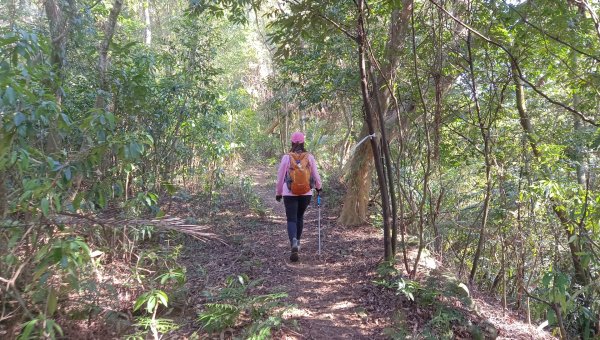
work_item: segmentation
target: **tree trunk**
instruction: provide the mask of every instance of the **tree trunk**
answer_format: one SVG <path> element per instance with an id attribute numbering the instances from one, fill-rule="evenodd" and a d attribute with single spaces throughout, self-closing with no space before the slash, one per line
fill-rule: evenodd
<path id="1" fill-rule="evenodd" d="M 472 267 L 469 278 L 469 282 L 473 283 L 476 273 L 484 242 L 486 241 L 485 232 L 487 225 L 489 213 L 489 209 L 491 198 L 492 185 L 491 170 L 492 166 L 491 157 L 491 148 L 489 130 L 489 123 L 484 122 L 481 112 L 477 90 L 476 76 L 474 71 L 473 58 L 471 46 L 472 36 L 469 30 L 467 40 L 467 47 L 471 85 L 472 95 L 478 121 L 478 125 L 484 146 L 484 150 L 486 187 L 482 213 L 482 220 L 479 234 L 479 238 L 476 251 L 474 255 Z"/>
<path id="2" fill-rule="evenodd" d="M 109 102 L 106 98 L 109 96 L 110 90 L 109 82 L 107 78 L 108 64 L 108 52 L 115 30 L 118 17 L 122 9 L 123 0 L 115 0 L 109 14 L 107 21 L 104 26 L 104 37 L 98 46 L 99 54 L 97 65 L 98 77 L 98 89 L 94 106 L 95 109 L 106 110 Z M 78 173 L 73 180 L 73 190 L 70 196 L 72 200 L 78 192 L 84 179 L 82 173 Z M 88 139 L 84 138 L 79 151 L 83 152 L 90 147 Z M 126 180 L 129 181 L 129 174 L 128 172 Z M 125 197 L 127 201 L 128 196 L 126 191 Z"/>
<path id="3" fill-rule="evenodd" d="M 110 86 L 107 78 L 108 62 L 108 52 L 115 31 L 117 20 L 123 5 L 123 0 L 115 0 L 109 14 L 109 16 L 104 28 L 104 37 L 99 46 L 99 55 L 97 67 L 99 78 L 99 91 L 96 99 L 95 108 L 101 109 L 105 109 L 107 102 L 105 98 L 110 92 Z"/>
<path id="4" fill-rule="evenodd" d="M 342 210 L 338 220 L 339 223 L 346 226 L 354 226 L 362 224 L 368 220 L 367 215 L 369 199 L 369 195 L 371 187 L 371 178 L 373 163 L 372 149 L 366 142 L 357 147 L 349 163 L 349 173 L 346 178 L 347 188 Z M 368 136 L 368 129 L 366 124 L 362 127 L 361 135 Z"/>
<path id="5" fill-rule="evenodd" d="M 11 29 L 15 27 L 16 23 L 15 19 L 17 18 L 17 0 L 8 0 L 7 7 L 8 15 L 9 25 Z"/>
<path id="6" fill-rule="evenodd" d="M 49 84 L 53 91 L 55 96 L 56 105 L 60 108 L 62 104 L 62 83 L 64 75 L 63 71 L 65 63 L 66 49 L 66 44 L 69 31 L 69 26 L 68 17 L 65 8 L 61 7 L 62 1 L 52 0 L 44 0 L 44 7 L 48 21 L 51 41 L 52 50 L 50 60 L 56 74 L 55 79 L 49 79 Z M 53 118 L 49 120 L 49 130 L 47 139 L 45 145 L 45 150 L 49 153 L 56 153 L 62 148 L 62 138 L 58 131 L 57 119 Z M 69 0 L 67 4 L 72 9 L 74 5 L 73 0 Z"/>
<path id="7" fill-rule="evenodd" d="M 378 136 L 375 138 L 370 138 L 371 147 L 375 157 L 375 165 L 379 187 L 381 194 L 383 215 L 384 243 L 384 257 L 386 261 L 392 261 L 394 256 L 392 252 L 391 235 L 391 223 L 390 200 L 382 156 Z M 367 38 L 364 23 L 364 16 L 365 4 L 364 0 L 359 0 L 357 4 L 359 12 L 357 25 L 358 27 L 358 56 L 361 84 L 361 91 L 363 100 L 365 116 L 365 121 L 368 127 L 370 136 L 375 134 L 375 118 L 373 114 L 368 86 L 365 57 L 365 51 L 367 44 Z M 386 142 L 382 135 L 382 143 Z"/>
<path id="8" fill-rule="evenodd" d="M 404 107 L 401 106 L 396 114 L 388 115 L 390 110 L 392 97 L 390 91 L 385 88 L 392 87 L 395 81 L 397 68 L 402 57 L 402 50 L 405 44 L 412 10 L 414 5 L 412 0 L 403 0 L 401 9 L 397 9 L 392 12 L 390 20 L 390 27 L 382 61 L 381 71 L 374 80 L 373 88 L 380 89 L 377 99 L 379 106 L 379 110 L 385 117 L 385 127 L 389 142 L 394 140 L 400 133 L 396 127 L 399 119 L 406 118 L 407 114 L 414 111 L 415 107 L 413 101 Z M 348 168 L 346 193 L 344 199 L 344 204 L 338 220 L 342 225 L 358 225 L 368 220 L 367 208 L 369 197 L 368 193 L 372 176 L 373 160 L 369 148 L 361 145 L 350 158 Z M 438 87 L 440 99 L 446 94 L 453 84 L 455 77 L 440 75 Z M 456 25 L 453 31 L 454 40 L 451 44 L 456 45 L 462 42 L 466 31 L 462 26 Z M 359 139 L 368 136 L 367 127 L 363 126 Z M 406 117 L 397 117 L 402 113 Z M 464 1 L 458 0 L 459 5 Z"/>
<path id="9" fill-rule="evenodd" d="M 7 198 L 6 181 L 7 173 L 4 171 L 0 170 L 0 219 L 4 218 L 6 214 L 7 206 Z"/>
<path id="10" fill-rule="evenodd" d="M 145 25 L 144 30 L 144 40 L 146 45 L 150 47 L 152 40 L 151 22 L 150 11 L 150 1 L 146 0 L 143 5 L 144 13 L 144 21 Z"/>
<path id="11" fill-rule="evenodd" d="M 344 199 L 344 204 L 338 220 L 342 225 L 351 226 L 361 224 L 368 220 L 367 211 L 372 174 L 373 160 L 371 149 L 364 143 L 356 149 L 354 154 L 349 162 L 349 172 L 347 176 L 347 190 Z M 400 52 L 403 47 L 410 16 L 414 0 L 403 0 L 402 9 L 392 11 L 390 23 L 389 38 L 386 44 L 383 62 L 381 66 L 381 74 L 373 80 L 373 89 L 381 89 L 394 81 L 395 75 L 401 56 Z M 385 116 L 389 109 L 391 97 L 391 93 L 387 90 L 375 91 L 379 113 Z M 369 129 L 365 121 L 360 135 L 361 139 L 369 135 Z M 386 120 L 386 129 L 390 120 Z M 392 135 L 389 140 L 393 140 Z"/>
<path id="12" fill-rule="evenodd" d="M 588 285 L 591 281 L 591 274 L 588 269 L 581 262 L 580 254 L 581 250 L 580 244 L 577 240 L 570 242 L 575 233 L 576 227 L 570 220 L 560 201 L 552 200 L 550 204 L 559 222 L 564 229 L 574 268 L 574 274 L 575 282 L 583 286 Z M 524 92 L 522 80 L 518 76 L 516 63 L 512 62 L 512 74 L 515 85 L 517 107 L 520 117 L 520 122 L 532 150 L 538 160 L 542 155 L 539 150 L 532 126 L 526 110 Z M 543 175 L 546 179 L 551 177 L 547 169 L 543 167 Z"/>

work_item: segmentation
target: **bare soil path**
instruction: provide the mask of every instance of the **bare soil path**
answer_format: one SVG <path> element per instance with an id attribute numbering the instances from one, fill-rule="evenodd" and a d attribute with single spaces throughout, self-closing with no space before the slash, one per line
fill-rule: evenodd
<path id="1" fill-rule="evenodd" d="M 252 279 L 262 279 L 259 293 L 287 292 L 288 296 L 285 303 L 297 306 L 285 315 L 288 325 L 293 324 L 298 326 L 287 326 L 275 334 L 276 338 L 289 339 L 379 339 L 386 338 L 382 333 L 388 318 L 383 316 L 388 310 L 379 310 L 373 303 L 375 292 L 370 292 L 369 273 L 373 271 L 381 258 L 378 232 L 374 227 L 347 228 L 335 228 L 334 217 L 329 214 L 329 208 L 325 190 L 321 211 L 322 241 L 321 257 L 318 253 L 318 209 L 313 201 L 306 213 L 299 261 L 293 264 L 289 259 L 290 251 L 283 204 L 276 201 L 274 193 L 276 169 L 265 167 L 256 169 L 246 174 L 253 182 L 251 187 L 262 203 L 265 211 L 264 215 L 247 213 L 235 202 L 226 203 L 213 218 L 215 225 L 229 226 L 220 232 L 228 245 L 213 242 L 204 246 L 208 248 L 193 250 L 186 255 L 191 261 L 188 266 L 190 294 L 198 300 L 191 302 L 199 307 L 202 302 L 203 290 L 216 285 L 228 275 L 245 273 Z M 194 278 L 194 271 L 203 273 Z"/>
<path id="2" fill-rule="evenodd" d="M 369 306 L 365 305 L 366 291 L 369 285 L 367 274 L 372 271 L 380 257 L 377 230 L 371 227 L 337 229 L 334 223 L 336 216 L 330 216 L 325 194 L 321 211 L 321 256 L 318 255 L 318 209 L 314 200 L 305 214 L 305 229 L 303 236 L 299 262 L 293 264 L 289 260 L 290 251 L 285 222 L 285 213 L 283 204 L 274 200 L 275 169 L 262 169 L 250 174 L 255 181 L 255 190 L 268 207 L 273 224 L 266 237 L 258 234 L 255 239 L 260 256 L 267 261 L 269 274 L 266 280 L 272 284 L 285 286 L 289 296 L 290 302 L 298 306 L 297 311 L 290 317 L 296 318 L 300 327 L 299 333 L 306 339 L 374 339 L 382 336 L 381 331 L 384 320 L 379 318 L 367 318 L 364 313 Z"/>
<path id="3" fill-rule="evenodd" d="M 245 193 L 233 191 L 224 193 L 218 211 L 210 216 L 193 209 L 207 202 L 194 202 L 188 207 L 181 205 L 179 209 L 211 224 L 226 243 L 213 242 L 205 243 L 192 242 L 186 246 L 184 257 L 188 271 L 188 305 L 194 306 L 194 316 L 207 301 L 204 292 L 223 286 L 225 278 L 232 275 L 245 274 L 252 280 L 261 280 L 261 284 L 254 289 L 253 294 L 287 293 L 286 304 L 296 306 L 284 315 L 285 326 L 271 336 L 277 339 L 390 339 L 388 331 L 393 330 L 397 334 L 412 334 L 416 338 L 423 338 L 424 325 L 434 318 L 433 311 L 410 302 L 393 291 L 374 285 L 377 267 L 382 258 L 381 231 L 371 226 L 353 228 L 339 227 L 335 224 L 335 208 L 330 205 L 325 187 L 321 212 L 322 250 L 318 256 L 317 206 L 312 202 L 306 214 L 299 262 L 293 263 L 289 260 L 290 250 L 287 236 L 284 206 L 275 200 L 275 167 L 261 166 L 250 169 L 240 176 L 251 182 L 250 190 L 261 209 L 253 209 L 240 197 Z M 486 295 L 472 289 L 472 298 L 476 301 L 478 312 L 464 310 L 466 317 L 476 323 L 487 322 L 495 328 L 499 339 L 548 339 L 552 337 L 519 320 L 520 316 L 509 312 L 503 313 L 497 301 L 486 301 Z M 455 338 L 465 338 L 460 324 L 451 325 Z M 217 334 L 216 338 L 239 338 L 238 330 L 231 330 L 226 336 Z"/>

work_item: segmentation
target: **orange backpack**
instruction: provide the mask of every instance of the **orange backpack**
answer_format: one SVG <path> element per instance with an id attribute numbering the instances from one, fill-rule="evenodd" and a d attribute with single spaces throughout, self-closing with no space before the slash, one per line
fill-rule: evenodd
<path id="1" fill-rule="evenodd" d="M 311 170 L 307 152 L 300 153 L 300 154 L 292 152 L 289 155 L 290 164 L 289 168 L 287 181 L 288 187 L 292 194 L 297 195 L 303 195 L 307 193 L 312 189 L 311 182 Z"/>

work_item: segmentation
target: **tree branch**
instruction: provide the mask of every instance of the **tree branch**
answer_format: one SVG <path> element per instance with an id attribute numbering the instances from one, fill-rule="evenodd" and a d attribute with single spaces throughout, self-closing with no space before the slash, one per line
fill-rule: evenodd
<path id="1" fill-rule="evenodd" d="M 343 27 L 338 23 L 334 21 L 328 17 L 322 14 L 318 14 L 319 17 L 325 20 L 330 23 L 352 40 L 355 42 L 358 42 L 358 37 L 349 32 L 348 30 Z"/>
<path id="2" fill-rule="evenodd" d="M 535 92 L 551 103 L 556 105 L 572 113 L 577 116 L 583 121 L 600 128 L 600 123 L 599 123 L 588 117 L 583 113 L 563 103 L 551 98 L 523 76 L 523 73 L 519 65 L 516 57 L 505 47 L 501 44 L 489 38 L 467 24 L 463 22 L 450 13 L 439 4 L 432 0 L 430 2 L 459 24 L 479 37 L 486 42 L 498 47 L 506 53 L 511 61 L 514 65 L 517 72 L 518 77 L 525 83 Z"/>
<path id="3" fill-rule="evenodd" d="M 594 10 L 589 3 L 585 0 L 576 0 L 575 2 L 579 4 L 582 4 L 589 13 L 591 18 L 594 23 L 595 29 L 599 39 L 600 39 L 600 20 L 599 20 L 597 15 Z"/>
<path id="4" fill-rule="evenodd" d="M 542 28 L 532 23 L 519 11 L 513 6 L 506 4 L 510 7 L 508 8 L 513 11 L 519 15 L 523 21 L 525 23 L 555 41 L 570 48 L 571 49 L 581 54 L 591 58 L 599 62 L 600 62 L 600 57 L 588 53 L 581 50 L 569 43 L 562 40 L 556 36 L 551 34 Z"/>

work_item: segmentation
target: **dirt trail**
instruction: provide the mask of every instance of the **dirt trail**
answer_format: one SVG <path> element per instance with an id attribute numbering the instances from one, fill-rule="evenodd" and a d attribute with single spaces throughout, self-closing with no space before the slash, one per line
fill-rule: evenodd
<path id="1" fill-rule="evenodd" d="M 335 217 L 329 215 L 326 195 L 324 195 L 321 213 L 321 256 L 318 255 L 318 232 L 317 223 L 318 211 L 316 202 L 312 202 L 306 213 L 299 263 L 291 263 L 289 259 L 290 250 L 285 223 L 285 214 L 283 204 L 274 200 L 275 169 L 263 168 L 248 174 L 254 179 L 253 189 L 261 198 L 268 211 L 267 215 L 272 225 L 266 225 L 264 231 L 252 234 L 251 241 L 255 246 L 254 253 L 263 263 L 262 273 L 267 285 L 283 288 L 289 295 L 289 303 L 295 304 L 298 308 L 288 316 L 297 320 L 299 327 L 298 334 L 288 334 L 305 339 L 372 339 L 381 337 L 382 320 L 366 318 L 363 303 L 367 286 L 367 273 L 373 269 L 380 257 L 377 245 L 377 233 L 373 228 L 359 229 L 336 228 L 334 224 Z"/>
<path id="2" fill-rule="evenodd" d="M 206 301 L 204 291 L 222 287 L 225 278 L 231 275 L 246 274 L 253 280 L 260 279 L 262 284 L 253 293 L 263 294 L 282 292 L 289 294 L 284 303 L 297 306 L 283 316 L 287 321 L 284 327 L 272 336 L 278 339 L 387 339 L 386 328 L 404 332 L 397 328 L 398 319 L 402 319 L 409 333 L 420 334 L 424 324 L 433 317 L 430 310 L 407 303 L 393 291 L 376 287 L 373 283 L 377 266 L 382 257 L 381 230 L 368 226 L 353 228 L 335 226 L 335 216 L 330 214 L 334 207 L 330 207 L 325 187 L 321 215 L 322 239 L 322 253 L 318 256 L 317 209 L 315 202 L 311 202 L 306 214 L 299 262 L 291 263 L 289 259 L 290 251 L 283 203 L 276 202 L 274 189 L 276 171 L 275 167 L 257 167 L 247 171 L 242 175 L 252 181 L 251 190 L 262 206 L 261 213 L 252 212 L 239 197 L 240 193 L 229 192 L 215 215 L 207 216 L 198 211 L 194 212 L 193 205 L 206 204 L 200 201 L 189 207 L 179 207 L 218 228 L 215 232 L 226 242 L 191 243 L 186 245 L 186 258 L 188 271 L 188 302 L 199 312 Z M 515 313 L 503 313 L 497 302 L 487 303 L 485 295 L 473 290 L 480 314 L 469 318 L 491 321 L 499 332 L 499 339 L 544 339 L 551 338 L 547 333 L 537 332 L 534 327 L 524 324 Z"/>

